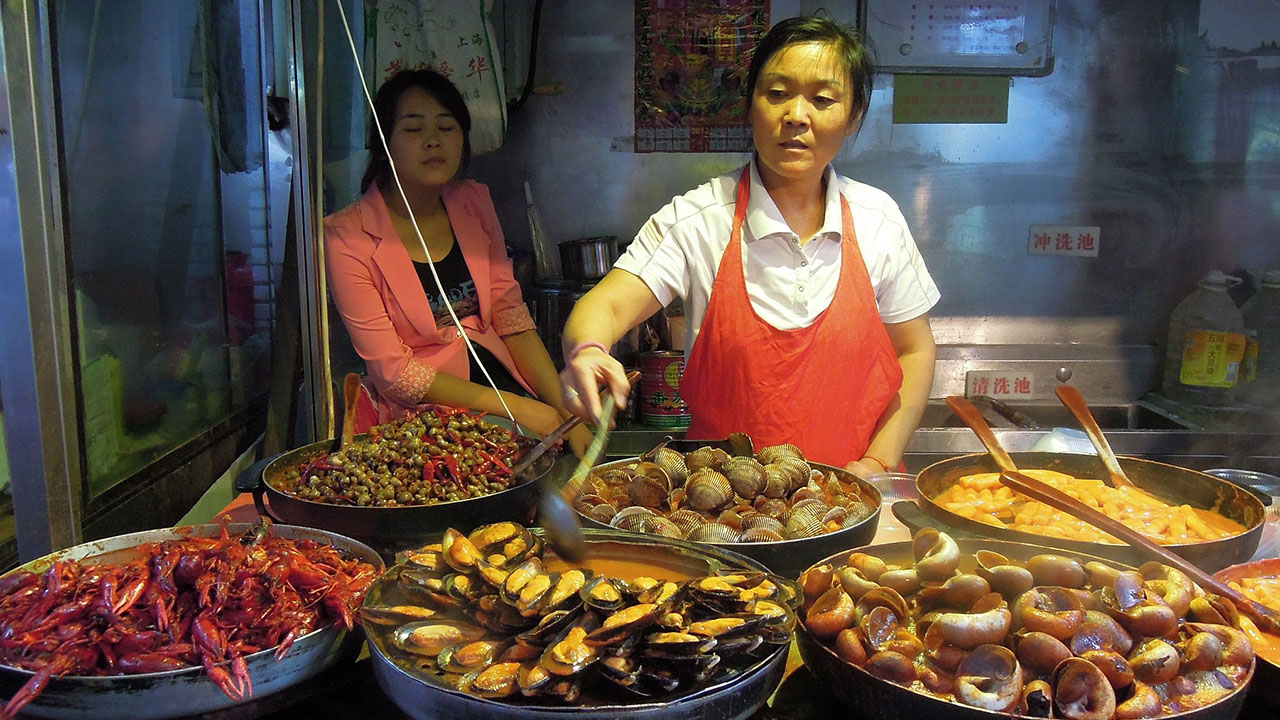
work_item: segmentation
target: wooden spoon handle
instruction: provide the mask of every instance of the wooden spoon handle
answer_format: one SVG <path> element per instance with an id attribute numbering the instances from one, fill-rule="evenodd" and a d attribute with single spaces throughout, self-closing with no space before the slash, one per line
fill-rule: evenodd
<path id="1" fill-rule="evenodd" d="M 1245 597 L 1225 583 L 1215 578 L 1185 559 L 1117 520 L 1071 497 L 1061 490 L 1019 471 L 1005 469 L 1001 475 L 1002 482 L 1017 492 L 1068 513 L 1116 537 L 1133 547 L 1146 551 L 1160 561 L 1181 571 L 1204 589 L 1231 599 L 1240 611 L 1254 619 L 1260 628 L 1268 632 L 1280 634 L 1280 614 Z"/>
<path id="2" fill-rule="evenodd" d="M 1009 455 L 1002 447 L 980 411 L 968 400 L 959 396 L 948 396 L 946 401 L 951 410 L 974 432 L 997 464 L 1003 470 L 1017 470 L 1017 466 Z"/>
<path id="3" fill-rule="evenodd" d="M 350 445 L 353 439 L 358 396 L 361 386 L 361 380 L 359 375 L 355 373 L 348 373 L 344 380 L 344 410 L 343 423 L 341 431 L 341 448 Z"/>
<path id="4" fill-rule="evenodd" d="M 1070 410 L 1081 425 L 1095 448 L 1113 482 L 1114 487 L 1134 486 L 1121 467 L 1109 443 L 1088 407 L 1083 395 L 1074 387 L 1067 385 L 1059 385 L 1056 390 L 1056 394 L 1063 404 Z"/>

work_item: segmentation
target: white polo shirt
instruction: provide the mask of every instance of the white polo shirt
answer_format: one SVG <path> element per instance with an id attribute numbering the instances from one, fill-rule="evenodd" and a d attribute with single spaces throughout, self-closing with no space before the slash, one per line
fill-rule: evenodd
<path id="1" fill-rule="evenodd" d="M 876 188 L 835 174 L 830 165 L 824 170 L 827 189 L 825 218 L 821 229 L 803 247 L 764 188 L 753 161 L 749 207 L 741 239 L 748 297 L 758 316 L 779 330 L 810 326 L 833 300 L 841 267 L 842 216 L 837 191 L 848 200 L 859 247 L 866 264 L 882 321 L 895 324 L 919 317 L 935 305 L 941 296 L 926 268 L 898 206 L 888 194 Z M 649 218 L 615 266 L 641 278 L 664 307 L 677 297 L 683 298 L 688 330 L 685 348 L 692 348 L 702 324 L 719 264 L 729 241 L 736 205 L 736 188 L 741 168 L 730 174 L 719 176 L 675 199 Z"/>

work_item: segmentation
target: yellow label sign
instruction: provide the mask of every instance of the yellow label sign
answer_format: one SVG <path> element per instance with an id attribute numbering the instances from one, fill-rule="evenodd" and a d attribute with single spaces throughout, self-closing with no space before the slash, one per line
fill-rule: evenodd
<path id="1" fill-rule="evenodd" d="M 1240 367 L 1247 344 L 1245 335 L 1241 333 L 1223 333 L 1197 329 L 1187 331 L 1184 340 L 1180 377 L 1180 383 L 1187 385 L 1227 388 L 1234 387 L 1239 379 Z"/>

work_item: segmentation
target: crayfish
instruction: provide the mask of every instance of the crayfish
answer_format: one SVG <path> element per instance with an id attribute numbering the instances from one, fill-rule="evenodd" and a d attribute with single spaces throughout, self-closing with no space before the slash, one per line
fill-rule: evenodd
<path id="1" fill-rule="evenodd" d="M 271 535 L 266 521 L 239 537 L 232 537 L 224 524 L 219 538 L 188 537 L 138 546 L 129 552 L 135 558 L 126 562 L 56 561 L 41 573 L 18 571 L 0 579 L 0 663 L 36 673 L 0 710 L 0 719 L 10 719 L 44 690 L 51 678 L 64 675 L 118 675 L 170 671 L 200 666 L 227 696 L 237 700 L 253 695 L 245 656 L 272 647 L 277 661 L 283 658 L 298 637 L 333 622 L 352 629 L 352 614 L 377 575 L 373 565 L 344 557 L 335 547 L 307 539 L 294 541 Z"/>

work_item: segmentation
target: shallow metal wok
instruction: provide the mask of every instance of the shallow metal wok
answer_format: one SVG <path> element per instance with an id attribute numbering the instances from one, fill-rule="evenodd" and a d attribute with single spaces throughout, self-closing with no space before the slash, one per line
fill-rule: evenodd
<path id="1" fill-rule="evenodd" d="M 782 679 L 790 645 L 780 647 L 734 674 L 706 686 L 668 697 L 626 702 L 601 697 L 582 705 L 556 705 L 521 699 L 486 699 L 458 690 L 438 676 L 408 671 L 389 651 L 383 636 L 373 633 L 368 644 L 378 686 L 410 717 L 420 720 L 451 720 L 458 717 L 473 720 L 568 720 L 604 718 L 623 720 L 746 720 L 763 705 Z M 664 570 L 689 577 L 724 571 L 765 569 L 750 558 L 715 547 L 655 535 L 645 538 L 633 533 L 586 529 L 587 557 L 580 566 L 629 580 L 635 578 L 615 571 L 619 563 L 626 563 L 644 575 L 663 577 Z M 396 572 L 394 568 L 373 584 L 365 604 L 398 602 L 394 589 Z"/>
<path id="2" fill-rule="evenodd" d="M 450 527 L 469 530 L 480 525 L 501 520 L 511 520 L 530 525 L 535 514 L 540 480 L 550 471 L 555 459 L 550 451 L 537 461 L 516 484 L 503 491 L 475 498 L 424 505 L 397 507 L 365 507 L 324 503 L 304 499 L 280 490 L 285 474 L 331 451 L 332 440 L 324 440 L 258 462 L 241 473 L 235 484 L 239 492 L 252 492 L 257 512 L 282 522 L 326 529 L 354 538 L 372 547 L 384 557 L 389 558 L 396 552 L 434 540 Z M 485 421 L 511 428 L 510 421 L 486 416 Z M 353 438 L 358 442 L 367 438 L 366 434 Z"/>
<path id="3" fill-rule="evenodd" d="M 1258 547 L 1266 511 L 1257 497 L 1234 484 L 1198 471 L 1143 459 L 1120 457 L 1119 461 L 1126 474 L 1135 484 L 1166 502 L 1214 511 L 1246 527 L 1245 532 L 1218 540 L 1164 546 L 1209 572 L 1249 559 Z M 939 525 L 958 529 L 967 534 L 1056 547 L 1138 565 L 1150 558 L 1124 544 L 1084 542 L 996 527 L 960 516 L 936 504 L 935 499 L 963 476 L 983 472 L 995 472 L 999 469 L 989 455 L 983 453 L 960 456 L 938 462 L 923 469 L 916 478 L 920 508 Z M 1046 469 L 1086 478 L 1107 478 L 1106 469 L 1095 455 L 1041 452 L 1015 452 L 1010 454 L 1020 469 Z"/>
<path id="4" fill-rule="evenodd" d="M 901 718 L 946 718 L 950 720 L 1006 720 L 1025 716 L 984 710 L 939 698 L 875 677 L 862 668 L 844 661 L 829 647 L 810 634 L 801 618 L 796 631 L 798 650 L 806 665 L 818 679 L 854 712 L 849 716 L 871 720 L 897 720 Z M 1011 559 L 1022 561 L 1050 550 L 1042 545 L 989 540 L 955 538 L 962 554 L 961 571 L 971 571 L 974 566 L 973 553 L 980 549 L 997 552 Z M 1258 666 L 1256 661 L 1241 687 L 1210 705 L 1194 710 L 1159 716 L 1161 720 L 1232 720 L 1238 716 L 1246 698 L 1244 690 L 1253 678 Z M 863 552 L 894 564 L 909 565 L 913 562 L 912 542 L 900 542 L 858 548 L 833 555 L 814 564 L 830 563 L 838 567 L 844 565 L 851 552 Z M 1092 554 L 1069 553 L 1081 562 L 1101 559 Z M 1121 563 L 1103 559 L 1114 567 L 1133 569 Z"/>
<path id="5" fill-rule="evenodd" d="M 1267 708 L 1270 712 L 1280 714 L 1280 654 L 1275 647 L 1260 649 L 1255 645 L 1255 651 L 1258 651 L 1256 678 L 1249 691 L 1249 699 Z M 1239 582 L 1245 578 L 1280 575 L 1280 558 L 1270 558 L 1228 567 L 1215 573 L 1216 578 L 1229 582 Z"/>
<path id="6" fill-rule="evenodd" d="M 245 718 L 278 709 L 297 699 L 319 674 L 345 672 L 363 647 L 364 636 L 361 630 L 350 631 L 330 625 L 298 638 L 286 656 L 276 663 L 273 648 L 245 656 L 253 686 L 253 696 L 238 702 L 224 694 L 201 667 L 163 672 L 118 676 L 72 676 L 52 678 L 44 691 L 22 710 L 21 716 L 67 720 L 143 720 L 198 716 L 209 718 Z M 59 560 L 84 560 L 108 554 L 111 562 L 127 561 L 137 556 L 128 551 L 141 545 L 189 537 L 217 537 L 222 530 L 220 524 L 143 531 L 85 543 L 36 559 L 12 571 L 40 572 Z M 275 536 L 294 540 L 309 539 L 328 544 L 373 565 L 381 572 L 385 564 L 370 547 L 329 531 L 275 524 L 270 531 Z M 7 699 L 32 677 L 32 672 L 0 665 L 0 695 Z M 250 524 L 229 524 L 228 529 L 234 536 L 245 531 Z"/>

